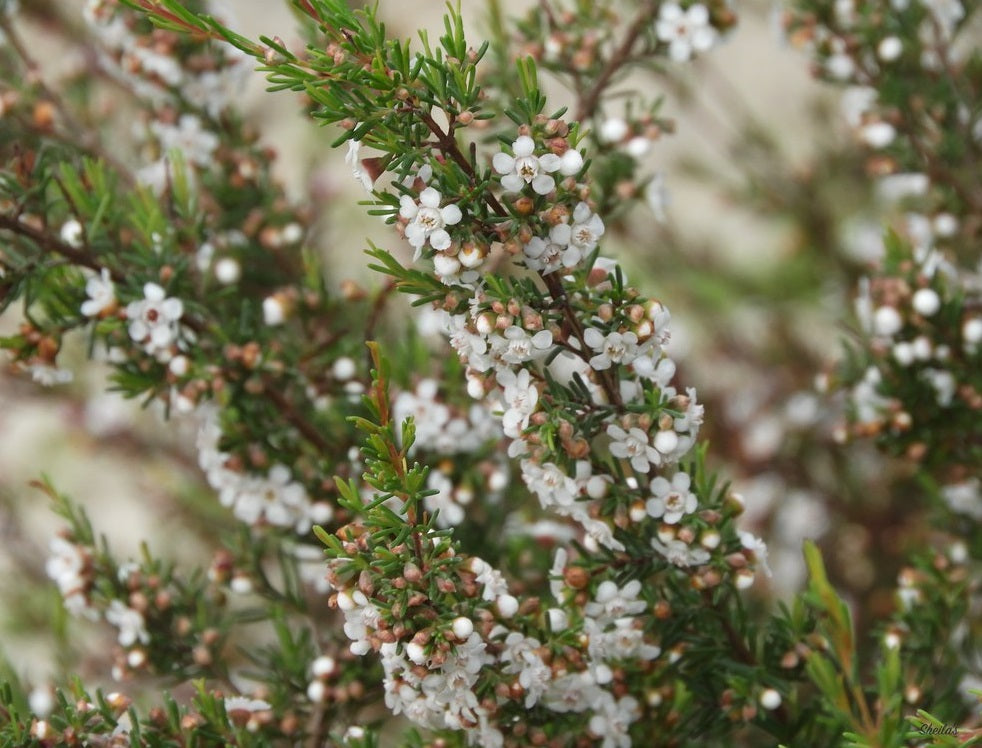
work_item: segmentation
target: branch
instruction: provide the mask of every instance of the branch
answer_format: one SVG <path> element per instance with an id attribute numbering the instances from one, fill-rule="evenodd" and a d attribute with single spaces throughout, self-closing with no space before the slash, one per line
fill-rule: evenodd
<path id="1" fill-rule="evenodd" d="M 580 96 L 577 110 L 574 119 L 581 122 L 593 116 L 603 93 L 613 77 L 630 58 L 635 44 L 645 26 L 653 21 L 658 4 L 653 2 L 648 2 L 639 12 L 629 27 L 621 44 L 614 52 L 590 89 Z"/>

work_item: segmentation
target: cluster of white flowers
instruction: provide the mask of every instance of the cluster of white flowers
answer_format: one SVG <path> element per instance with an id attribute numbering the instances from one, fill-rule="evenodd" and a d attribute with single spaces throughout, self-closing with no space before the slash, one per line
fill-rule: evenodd
<path id="1" fill-rule="evenodd" d="M 227 467 L 231 456 L 218 448 L 222 434 L 216 408 L 203 406 L 199 411 L 201 422 L 197 439 L 199 465 L 205 473 L 210 486 L 219 494 L 220 504 L 230 508 L 238 519 L 252 527 L 271 526 L 294 529 L 297 533 L 304 534 L 314 525 L 328 522 L 333 515 L 333 507 L 328 502 L 312 502 L 304 486 L 293 478 L 291 471 L 285 465 L 273 464 L 264 476 L 244 473 Z"/>
<path id="2" fill-rule="evenodd" d="M 832 19 L 835 25 L 835 31 L 824 25 L 814 27 L 810 42 L 813 46 L 829 50 L 824 65 L 825 72 L 834 80 L 850 81 L 865 77 L 879 66 L 888 67 L 896 64 L 903 59 L 912 59 L 911 51 L 888 24 L 879 24 L 881 35 L 874 45 L 875 55 L 864 56 L 862 60 L 855 58 L 856 48 L 852 41 L 856 25 L 865 14 L 859 12 L 856 0 L 838 0 L 834 3 Z M 945 63 L 943 53 L 949 62 L 957 60 L 962 51 L 958 45 L 950 45 L 959 26 L 966 16 L 965 8 L 960 0 L 891 0 L 892 12 L 903 13 L 915 2 L 924 9 L 917 31 L 917 40 L 911 44 L 919 49 L 917 60 L 922 68 L 929 71 L 941 70 Z M 942 44 L 946 46 L 944 54 L 939 48 Z"/>
<path id="3" fill-rule="evenodd" d="M 212 53 L 221 55 L 212 65 L 202 64 L 195 72 L 180 64 L 178 57 L 164 46 L 148 43 L 152 37 L 133 33 L 114 0 L 86 0 L 83 17 L 102 44 L 100 63 L 103 69 L 137 94 L 165 112 L 175 99 L 174 91 L 180 91 L 180 99 L 198 107 L 215 120 L 226 109 L 237 91 L 241 90 L 250 71 L 249 58 L 241 51 L 229 45 L 216 46 Z M 137 180 L 160 195 L 175 178 L 174 165 L 168 153 L 175 148 L 183 153 L 187 173 L 183 177 L 190 177 L 192 164 L 207 169 L 213 162 L 213 155 L 219 144 L 219 135 L 206 129 L 200 117 L 186 112 L 171 122 L 169 113 L 150 122 L 148 130 L 159 150 L 159 157 L 137 170 Z"/>
<path id="4" fill-rule="evenodd" d="M 180 89 L 182 97 L 216 117 L 229 105 L 235 93 L 242 88 L 251 69 L 248 56 L 230 45 L 215 48 L 215 53 L 221 52 L 222 58 L 213 65 L 194 70 L 180 64 L 176 56 L 151 44 L 151 36 L 134 34 L 118 10 L 119 6 L 115 0 L 85 0 L 82 12 L 85 21 L 98 37 L 105 51 L 101 59 L 103 68 L 129 86 L 140 96 L 158 104 L 168 103 L 171 97 L 170 90 Z"/>
<path id="5" fill-rule="evenodd" d="M 88 548 L 70 541 L 60 536 L 56 536 L 51 539 L 49 546 L 50 554 L 46 562 L 45 569 L 48 577 L 55 582 L 62 596 L 65 609 L 74 616 L 97 620 L 99 616 L 98 612 L 91 604 L 88 593 L 92 585 L 92 557 Z"/>
<path id="6" fill-rule="evenodd" d="M 571 217 L 552 226 L 546 238 L 534 237 L 523 245 L 523 253 L 526 266 L 545 275 L 561 268 L 568 270 L 579 266 L 582 262 L 597 245 L 605 230 L 605 226 L 601 218 L 593 212 L 587 203 L 581 201 L 574 209 Z"/>
<path id="7" fill-rule="evenodd" d="M 392 408 L 394 422 L 400 423 L 410 416 L 414 418 L 416 431 L 414 449 L 430 450 L 446 455 L 475 452 L 500 434 L 488 408 L 481 403 L 474 403 L 464 412 L 440 400 L 439 381 L 428 378 L 419 381 L 412 392 L 402 391 L 395 397 Z"/>

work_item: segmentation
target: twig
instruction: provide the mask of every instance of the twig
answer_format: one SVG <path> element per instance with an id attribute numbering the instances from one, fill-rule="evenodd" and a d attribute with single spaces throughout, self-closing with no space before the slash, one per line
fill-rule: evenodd
<path id="1" fill-rule="evenodd" d="M 601 96 L 613 77 L 630 58 L 635 44 L 645 27 L 653 20 L 658 4 L 653 2 L 648 2 L 639 12 L 629 27 L 620 45 L 614 52 L 590 89 L 580 96 L 578 106 L 576 111 L 575 120 L 582 122 L 594 115 Z"/>

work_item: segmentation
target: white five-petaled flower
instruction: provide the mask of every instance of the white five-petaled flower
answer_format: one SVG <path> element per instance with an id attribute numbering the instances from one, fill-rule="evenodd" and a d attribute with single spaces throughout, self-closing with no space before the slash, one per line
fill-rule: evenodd
<path id="1" fill-rule="evenodd" d="M 115 300 L 114 284 L 107 268 L 102 268 L 100 275 L 89 278 L 86 284 L 86 292 L 89 298 L 81 304 L 81 313 L 88 317 L 95 317 L 105 310 L 111 308 Z"/>
<path id="2" fill-rule="evenodd" d="M 566 159 L 569 168 L 564 169 L 564 160 L 551 152 L 540 156 L 534 155 L 536 142 L 530 137 L 522 134 L 512 144 L 512 155 L 502 152 L 495 154 L 492 161 L 495 171 L 502 175 L 501 184 L 508 192 L 520 192 L 525 185 L 530 185 L 537 194 L 546 195 L 555 188 L 555 180 L 550 174 L 559 170 L 567 171 L 575 165 L 572 156 Z"/>
<path id="3" fill-rule="evenodd" d="M 424 245 L 428 242 L 432 248 L 439 251 L 448 249 L 451 244 L 451 238 L 445 227 L 459 223 L 463 215 L 457 205 L 451 204 L 440 208 L 441 195 L 435 188 L 427 187 L 420 193 L 418 203 L 406 194 L 400 198 L 400 215 L 409 221 L 405 230 L 406 237 L 416 250 L 414 261 L 419 259 Z"/>
<path id="4" fill-rule="evenodd" d="M 502 424 L 505 435 L 513 439 L 518 438 L 523 430 L 528 427 L 531 414 L 535 411 L 537 405 L 539 393 L 527 369 L 523 369 L 516 375 L 512 370 L 503 370 L 498 372 L 496 377 L 503 390 L 503 399 L 506 409 L 502 417 Z"/>
<path id="5" fill-rule="evenodd" d="M 504 330 L 503 338 L 492 338 L 492 344 L 498 357 L 507 364 L 521 364 L 546 353 L 551 348 L 553 341 L 552 333 L 548 330 L 540 330 L 530 336 L 523 328 L 513 325 Z"/>
<path id="6" fill-rule="evenodd" d="M 598 587 L 593 600 L 585 605 L 584 610 L 585 615 L 597 619 L 600 623 L 605 624 L 626 616 L 637 615 L 646 609 L 647 603 L 642 599 L 638 600 L 638 596 L 641 591 L 641 583 L 637 580 L 631 580 L 621 587 L 611 580 L 604 580 Z"/>
<path id="7" fill-rule="evenodd" d="M 637 354 L 637 335 L 632 332 L 612 332 L 606 335 L 596 328 L 587 328 L 584 333 L 584 341 L 598 354 L 591 358 L 589 362 L 591 367 L 597 371 L 608 369 L 614 364 L 621 364 L 628 365 L 634 360 Z"/>
<path id="8" fill-rule="evenodd" d="M 542 507 L 547 509 L 553 507 L 565 513 L 573 504 L 579 493 L 579 488 L 575 480 L 564 473 L 555 463 L 549 462 L 541 465 L 531 460 L 523 460 L 521 464 L 522 477 L 527 486 L 538 497 Z"/>
<path id="9" fill-rule="evenodd" d="M 601 218 L 593 212 L 587 203 L 581 201 L 574 209 L 570 228 L 569 245 L 566 255 L 575 254 L 575 258 L 564 256 L 564 265 L 570 267 L 576 264 L 594 249 L 605 230 L 605 226 Z"/>
<path id="10" fill-rule="evenodd" d="M 627 431 L 614 424 L 607 426 L 607 433 L 612 439 L 609 449 L 614 457 L 630 460 L 632 468 L 639 473 L 646 473 L 652 465 L 660 465 L 662 457 L 656 449 L 650 445 L 648 434 L 639 428 L 634 427 Z"/>
<path id="11" fill-rule="evenodd" d="M 666 524 L 676 524 L 682 517 L 695 511 L 698 505 L 697 497 L 690 491 L 691 478 L 687 473 L 679 471 L 675 474 L 670 482 L 662 476 L 658 476 L 651 481 L 650 486 L 652 497 L 647 500 L 646 509 L 648 515 L 654 518 L 661 518 Z"/>
<path id="12" fill-rule="evenodd" d="M 710 19 L 708 10 L 703 4 L 695 4 L 684 10 L 678 3 L 669 2 L 662 5 L 656 27 L 656 32 L 659 39 L 669 44 L 669 55 L 672 60 L 680 62 L 689 60 L 694 52 L 704 52 L 712 47 L 716 39 L 716 30 L 709 24 Z"/>
<path id="13" fill-rule="evenodd" d="M 154 283 L 146 283 L 144 287 L 144 299 L 132 302 L 127 306 L 126 313 L 130 322 L 128 330 L 131 338 L 135 341 L 143 343 L 147 352 L 153 354 L 165 352 L 176 339 L 178 331 L 178 322 L 183 315 L 183 304 L 180 299 L 168 297 L 162 287 Z"/>

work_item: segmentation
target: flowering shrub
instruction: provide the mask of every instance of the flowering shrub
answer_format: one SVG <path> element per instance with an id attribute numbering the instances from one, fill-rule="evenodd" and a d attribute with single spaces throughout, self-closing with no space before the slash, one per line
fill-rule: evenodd
<path id="1" fill-rule="evenodd" d="M 877 490 L 931 522 L 900 571 L 896 602 L 872 621 L 837 594 L 816 543 L 804 544 L 808 585 L 786 604 L 769 604 L 767 587 L 781 573 L 725 473 L 753 475 L 756 452 L 720 426 L 720 461 L 700 433 L 713 417 L 669 349 L 672 314 L 605 251 L 643 203 L 664 218 L 664 178 L 645 171 L 643 155 L 674 124 L 661 114 L 662 99 L 619 95 L 627 74 L 667 70 L 707 55 L 735 31 L 736 15 L 725 2 L 543 3 L 516 20 L 489 2 L 489 42 L 469 42 L 459 8 L 449 8 L 439 40 L 390 38 L 375 9 L 355 10 L 341 0 L 293 0 L 305 43 L 242 36 L 220 9 L 190 0 L 87 0 L 81 14 L 0 4 L 4 81 L 0 90 L 0 301 L 23 315 L 16 332 L 0 340 L 16 370 L 49 387 L 73 380 L 63 360 L 76 339 L 105 366 L 114 389 L 196 429 L 194 454 L 209 489 L 190 503 L 212 550 L 210 563 L 192 569 L 145 546 L 140 560 L 123 560 L 98 536 L 85 511 L 46 480 L 36 483 L 64 520 L 44 568 L 67 614 L 113 630 L 112 692 L 73 681 L 57 690 L 26 682 L 10 666 L 0 690 L 0 736 L 10 745 L 847 745 L 968 744 L 978 737 L 980 495 L 979 268 L 982 56 L 971 40 L 972 7 L 957 2 L 796 3 L 783 20 L 788 38 L 813 57 L 817 74 L 851 86 L 842 100 L 865 158 L 866 177 L 907 212 L 884 239 L 880 262 L 858 281 L 857 334 L 818 392 L 788 391 L 842 418 L 829 429 L 843 443 L 869 436 L 895 457 Z M 236 107 L 235 87 L 256 64 L 276 91 L 294 91 L 311 118 L 333 127 L 366 209 L 405 242 L 368 248 L 377 290 L 336 278 L 319 247 L 312 209 L 289 198 L 274 176 L 274 157 Z M 785 469 L 800 479 L 840 467 L 822 486 L 859 515 L 875 502 L 845 488 L 868 455 L 824 440 L 818 416 L 803 417 L 808 446 Z M 33 18 L 67 30 L 84 20 L 88 69 L 54 86 L 41 74 L 19 25 Z M 829 231 L 810 196 L 799 203 L 778 190 L 771 197 L 820 246 Z M 570 84 L 562 107 L 551 108 L 541 84 L 546 76 Z M 103 85 L 113 92 L 109 111 L 96 108 Z"/>

